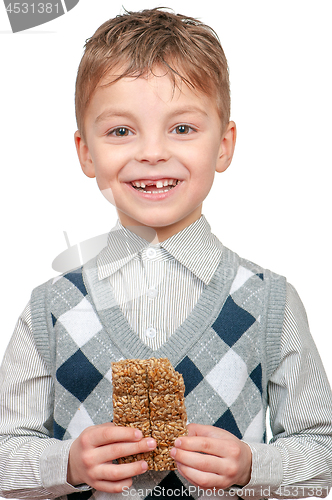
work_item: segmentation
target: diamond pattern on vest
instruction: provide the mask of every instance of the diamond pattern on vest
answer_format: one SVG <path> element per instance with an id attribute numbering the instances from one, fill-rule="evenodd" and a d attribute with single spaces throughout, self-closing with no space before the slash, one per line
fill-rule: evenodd
<path id="1" fill-rule="evenodd" d="M 52 294 L 50 307 L 53 318 L 53 323 L 59 319 L 63 314 L 79 304 L 86 295 L 86 289 L 81 285 L 82 277 L 76 272 L 74 273 L 70 273 L 57 280 L 53 285 L 52 289 L 54 293 Z M 76 287 L 75 281 L 80 286 Z M 72 279 L 67 279 L 69 277 Z"/>
<path id="2" fill-rule="evenodd" d="M 253 316 L 244 309 L 240 307 L 236 304 L 231 296 L 229 296 L 226 301 L 216 321 L 212 326 L 218 335 L 231 347 L 249 328 L 256 320 Z"/>
<path id="3" fill-rule="evenodd" d="M 66 432 L 66 429 L 62 427 L 55 421 L 53 423 L 53 430 L 54 438 L 61 440 L 62 440 Z"/>
<path id="4" fill-rule="evenodd" d="M 261 364 L 258 364 L 256 368 L 250 373 L 250 377 L 256 385 L 260 392 L 262 393 L 262 368 Z"/>
<path id="5" fill-rule="evenodd" d="M 232 284 L 232 286 L 230 290 L 230 295 L 234 294 L 235 291 L 242 287 L 247 280 L 254 274 L 251 270 L 245 267 L 239 265 L 236 276 Z"/>
<path id="6" fill-rule="evenodd" d="M 260 442 L 265 441 L 264 437 L 264 433 L 262 436 L 263 421 L 264 417 L 263 407 L 250 423 L 245 432 L 243 436 L 243 439 L 248 442 Z"/>
<path id="7" fill-rule="evenodd" d="M 77 350 L 75 354 L 68 359 L 65 363 L 63 363 L 56 373 L 56 377 L 59 383 L 81 402 L 83 402 L 90 394 L 101 380 L 103 376 L 86 357 L 81 350 Z"/>
<path id="8" fill-rule="evenodd" d="M 85 297 L 75 307 L 60 316 L 57 320 L 64 326 L 71 337 L 79 347 L 83 346 L 87 342 L 97 333 L 103 328 L 90 303 Z"/>
<path id="9" fill-rule="evenodd" d="M 87 296 L 87 291 L 84 283 L 82 273 L 80 269 L 73 272 L 68 273 L 64 275 L 64 278 L 73 283 L 76 287 L 82 294 L 83 296 Z"/>
<path id="10" fill-rule="evenodd" d="M 188 421 L 190 423 L 200 423 L 206 425 L 213 425 L 218 419 L 228 408 L 227 404 L 222 399 L 204 378 L 201 383 L 187 396 L 185 402 L 187 411 Z"/>
<path id="11" fill-rule="evenodd" d="M 189 421 L 224 428 L 239 438 L 248 436 L 262 442 L 265 429 L 262 395 L 262 371 L 260 345 L 259 322 L 262 300 L 260 295 L 264 292 L 262 278 L 242 268 L 233 289 L 233 295 L 228 296 L 217 318 L 204 334 L 204 341 L 195 343 L 175 368 L 183 374 L 186 387 L 186 405 Z M 80 272 L 69 273 L 54 284 L 53 304 L 54 328 L 57 333 L 59 350 L 57 360 L 54 435 L 60 439 L 76 438 L 87 426 L 112 420 L 112 407 L 111 362 L 122 358 L 122 353 L 114 344 L 102 325 L 87 293 Z M 147 475 L 150 487 L 158 486 L 166 489 L 186 488 L 188 494 L 189 483 L 176 472 L 164 473 L 149 471 L 145 475 L 134 477 L 132 489 L 136 490 L 136 498 L 145 498 L 139 495 L 140 486 L 147 488 Z M 91 496 L 97 499 L 104 495 L 94 491 Z M 193 493 L 193 498 L 198 498 L 197 494 Z M 153 499 L 153 494 L 146 497 Z"/>
<path id="12" fill-rule="evenodd" d="M 67 430 L 73 439 L 75 439 L 82 433 L 84 429 L 95 424 L 86 410 L 83 403 L 82 403 L 75 414 L 70 423 Z"/>
<path id="13" fill-rule="evenodd" d="M 245 384 L 248 377 L 247 366 L 241 357 L 234 351 L 230 349 L 205 377 L 211 386 L 221 397 L 229 407 L 235 401 L 240 394 Z"/>
<path id="14" fill-rule="evenodd" d="M 192 362 L 188 356 L 187 356 L 176 366 L 175 370 L 183 375 L 184 382 L 185 386 L 185 397 L 203 380 L 203 376 L 197 366 Z"/>
<path id="15" fill-rule="evenodd" d="M 222 429 L 226 429 L 240 439 L 242 438 L 242 435 L 238 427 L 236 422 L 230 409 L 228 409 L 215 423 L 214 425 Z"/>

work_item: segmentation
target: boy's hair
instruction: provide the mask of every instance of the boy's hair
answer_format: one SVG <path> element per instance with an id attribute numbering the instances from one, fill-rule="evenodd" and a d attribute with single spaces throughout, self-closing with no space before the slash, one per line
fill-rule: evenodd
<path id="1" fill-rule="evenodd" d="M 217 35 L 212 28 L 193 18 L 156 9 L 137 12 L 127 12 L 105 22 L 85 44 L 85 51 L 78 70 L 75 100 L 77 126 L 84 137 L 84 113 L 99 83 L 110 70 L 122 71 L 109 81 L 113 83 L 124 77 L 132 76 L 137 77 L 151 73 L 156 65 L 164 66 L 173 81 L 174 88 L 182 81 L 193 89 L 197 89 L 207 95 L 215 98 L 218 112 L 224 127 L 228 123 L 230 115 L 230 102 L 229 79 L 227 61 Z"/>

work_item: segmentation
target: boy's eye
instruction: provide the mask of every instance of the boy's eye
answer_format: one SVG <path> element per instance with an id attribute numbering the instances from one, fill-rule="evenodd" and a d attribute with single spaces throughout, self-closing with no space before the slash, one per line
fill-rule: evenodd
<path id="1" fill-rule="evenodd" d="M 107 135 L 112 135 L 120 137 L 124 137 L 129 135 L 131 132 L 128 128 L 124 127 L 118 127 L 109 131 Z"/>
<path id="2" fill-rule="evenodd" d="M 175 134 L 184 135 L 189 133 L 194 130 L 193 129 L 193 128 L 188 125 L 184 124 L 183 125 L 179 125 L 173 129 L 173 132 L 177 133 Z"/>

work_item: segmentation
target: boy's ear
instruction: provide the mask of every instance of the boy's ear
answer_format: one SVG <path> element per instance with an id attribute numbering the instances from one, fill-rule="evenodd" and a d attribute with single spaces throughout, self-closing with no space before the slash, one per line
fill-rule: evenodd
<path id="1" fill-rule="evenodd" d="M 93 162 L 87 145 L 81 135 L 80 131 L 78 129 L 74 135 L 75 144 L 79 160 L 83 171 L 88 177 L 93 178 L 95 177 L 95 171 Z"/>
<path id="2" fill-rule="evenodd" d="M 227 169 L 231 162 L 233 157 L 235 147 L 236 139 L 236 126 L 234 122 L 230 121 L 227 126 L 223 134 L 220 145 L 219 156 L 217 163 L 216 170 L 218 172 L 223 172 Z"/>

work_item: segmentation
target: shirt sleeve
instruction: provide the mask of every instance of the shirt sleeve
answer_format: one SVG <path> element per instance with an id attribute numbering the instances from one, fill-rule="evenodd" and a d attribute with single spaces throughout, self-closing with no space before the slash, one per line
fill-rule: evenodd
<path id="1" fill-rule="evenodd" d="M 310 333 L 305 310 L 295 288 L 287 284 L 287 297 L 281 341 L 281 363 L 272 375 L 268 384 L 270 421 L 271 430 L 273 436 L 269 444 L 248 443 L 251 448 L 253 457 L 251 482 L 244 488 L 252 491 L 250 496 L 261 497 L 298 498 L 309 497 L 324 497 L 328 494 L 332 481 L 332 393 L 322 363 Z"/>
<path id="2" fill-rule="evenodd" d="M 18 321 L 10 342 L 5 353 L 0 372 L 0 496 L 7 498 L 29 498 L 33 499 L 54 498 L 76 492 L 81 490 L 66 483 L 68 455 L 72 440 L 60 441 L 53 438 L 51 433 L 53 408 L 53 381 L 46 365 L 37 350 L 32 333 L 30 305 L 29 303 Z"/>

